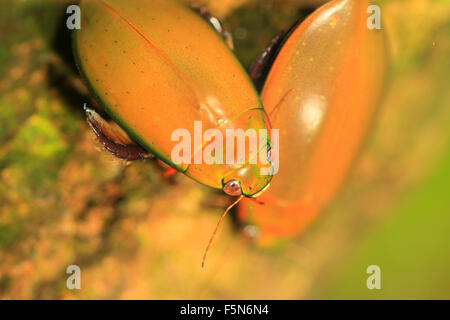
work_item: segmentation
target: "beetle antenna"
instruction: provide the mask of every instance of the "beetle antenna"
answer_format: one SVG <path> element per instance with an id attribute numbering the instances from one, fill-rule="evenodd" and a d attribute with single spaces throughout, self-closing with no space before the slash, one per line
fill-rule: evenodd
<path id="1" fill-rule="evenodd" d="M 282 98 L 277 104 L 270 112 L 269 115 L 269 119 L 270 117 L 271 121 L 275 121 L 273 120 L 278 116 L 281 105 L 283 104 L 287 97 L 293 90 L 294 89 L 289 89 Z"/>
<path id="2" fill-rule="evenodd" d="M 203 256 L 202 263 L 202 268 L 204 268 L 204 266 L 207 254 L 215 236 L 221 223 L 230 210 L 242 200 L 244 196 L 242 194 L 238 199 L 227 208 L 220 218 L 214 231 L 210 239 Z"/>

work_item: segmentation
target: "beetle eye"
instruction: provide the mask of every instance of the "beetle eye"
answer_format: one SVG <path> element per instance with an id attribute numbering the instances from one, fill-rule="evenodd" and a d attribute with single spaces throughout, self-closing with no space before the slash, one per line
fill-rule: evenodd
<path id="1" fill-rule="evenodd" d="M 242 195 L 242 191 L 241 186 L 239 181 L 235 180 L 231 180 L 225 184 L 223 188 L 223 191 L 227 194 L 231 196 L 238 196 Z"/>

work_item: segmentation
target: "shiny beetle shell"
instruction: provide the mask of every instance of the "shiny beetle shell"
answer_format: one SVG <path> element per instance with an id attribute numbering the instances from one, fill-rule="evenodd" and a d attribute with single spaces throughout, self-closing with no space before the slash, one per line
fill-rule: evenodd
<path id="1" fill-rule="evenodd" d="M 334 0 L 322 6 L 292 31 L 282 46 L 270 70 L 262 91 L 263 104 L 271 115 L 272 126 L 280 130 L 280 158 L 278 174 L 274 178 L 269 189 L 259 199 L 264 205 L 243 199 L 239 207 L 239 214 L 242 220 L 250 221 L 261 229 L 260 244 L 269 244 L 278 239 L 298 235 L 320 211 L 329 204 L 340 188 L 348 173 L 369 129 L 382 93 L 386 67 L 386 51 L 382 30 L 370 30 L 366 25 L 369 2 L 361 0 Z"/>
<path id="2" fill-rule="evenodd" d="M 194 121 L 201 121 L 203 133 L 209 129 L 219 129 L 223 132 L 227 129 L 269 129 L 268 121 L 257 93 L 243 68 L 215 30 L 193 10 L 175 1 L 167 0 L 128 0 L 85 0 L 81 2 L 82 28 L 74 33 L 74 50 L 78 66 L 91 89 L 106 112 L 137 143 L 177 170 L 206 185 L 221 189 L 231 182 L 238 182 L 244 195 L 251 196 L 264 189 L 273 176 L 260 174 L 260 166 L 270 166 L 270 163 L 220 164 L 195 164 L 187 163 L 175 164 L 171 158 L 171 152 L 178 142 L 172 140 L 172 133 L 177 129 L 188 129 L 193 137 Z M 196 150 L 192 150 L 192 157 L 206 147 L 209 142 L 205 142 Z M 265 140 L 266 147 L 270 145 L 270 139 Z"/>

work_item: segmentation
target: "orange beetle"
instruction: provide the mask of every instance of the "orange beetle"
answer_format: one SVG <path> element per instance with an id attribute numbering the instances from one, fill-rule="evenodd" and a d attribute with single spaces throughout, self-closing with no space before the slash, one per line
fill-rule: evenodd
<path id="1" fill-rule="evenodd" d="M 200 136 L 212 129 L 224 132 L 228 129 L 240 129 L 269 130 L 269 125 L 259 97 L 248 76 L 225 42 L 209 23 L 188 7 L 174 0 L 85 0 L 80 3 L 82 18 L 82 28 L 74 33 L 73 40 L 74 52 L 78 66 L 88 85 L 106 112 L 134 140 L 128 144 L 114 134 L 114 130 L 93 110 L 87 109 L 89 123 L 105 147 L 119 157 L 131 160 L 156 156 L 172 167 L 201 183 L 219 189 L 232 196 L 255 196 L 267 187 L 272 178 L 272 174 L 260 174 L 262 166 L 271 171 L 267 153 L 261 155 L 268 161 L 260 161 L 259 153 L 270 148 L 270 140 L 268 136 L 259 147 L 256 163 L 244 162 L 210 164 L 203 162 L 197 164 L 194 160 L 215 142 L 212 138 L 192 146 L 191 157 L 180 163 L 173 161 L 173 152 L 179 143 L 173 133 L 180 129 L 186 129 L 195 140 L 195 122 L 201 123 Z"/>
<path id="2" fill-rule="evenodd" d="M 270 189 L 258 198 L 263 204 L 243 199 L 238 208 L 239 218 L 260 227 L 259 244 L 268 246 L 277 240 L 294 236 L 300 233 L 311 220 L 330 203 L 345 179 L 371 124 L 382 90 L 385 77 L 386 57 L 384 38 L 381 30 L 370 30 L 367 25 L 369 1 L 359 0 L 333 0 L 321 7 L 288 34 L 278 52 L 263 87 L 262 96 L 263 103 L 270 116 L 273 128 L 280 130 L 279 161 L 279 170 L 272 181 Z M 262 66 L 259 62 L 251 75 L 257 75 Z M 268 52 L 275 51 L 273 45 Z"/>

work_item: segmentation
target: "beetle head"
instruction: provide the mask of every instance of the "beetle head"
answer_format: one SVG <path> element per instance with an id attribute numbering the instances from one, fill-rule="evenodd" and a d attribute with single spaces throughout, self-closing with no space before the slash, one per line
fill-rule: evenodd
<path id="1" fill-rule="evenodd" d="M 231 196 L 238 196 L 243 195 L 247 197 L 258 197 L 261 193 L 267 189 L 272 179 L 273 175 L 263 174 L 261 171 L 259 166 L 252 164 L 246 164 L 246 165 L 235 170 L 225 177 L 222 181 L 222 188 L 225 193 Z"/>

